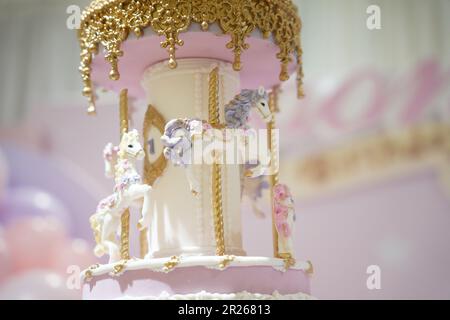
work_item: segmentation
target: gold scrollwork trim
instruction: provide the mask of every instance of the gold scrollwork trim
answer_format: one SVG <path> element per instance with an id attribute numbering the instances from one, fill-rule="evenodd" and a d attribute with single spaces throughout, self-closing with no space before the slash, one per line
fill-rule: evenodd
<path id="1" fill-rule="evenodd" d="M 93 278 L 93 274 L 92 270 L 86 270 L 84 274 L 84 278 L 86 282 L 90 282 Z"/>
<path id="2" fill-rule="evenodd" d="M 227 268 L 228 267 L 230 263 L 234 261 L 235 257 L 234 255 L 225 255 L 223 259 L 218 265 L 219 269 L 223 270 Z"/>
<path id="3" fill-rule="evenodd" d="M 123 260 L 113 266 L 113 271 L 111 272 L 110 273 L 111 276 L 118 276 L 122 275 L 125 271 L 127 266 L 127 261 L 129 260 Z"/>
<path id="4" fill-rule="evenodd" d="M 144 183 L 151 185 L 162 175 L 167 166 L 167 160 L 162 153 L 152 164 L 149 160 L 148 148 L 146 146 L 144 149 L 145 154 L 144 169 Z M 162 115 L 158 111 L 153 105 L 149 105 L 146 112 L 144 120 L 143 131 L 144 143 L 147 143 L 149 131 L 152 127 L 156 127 L 163 136 L 166 121 Z M 149 248 L 148 249 L 147 234 L 148 230 L 146 228 L 140 232 L 140 254 L 143 259 L 148 252 Z"/>
<path id="5" fill-rule="evenodd" d="M 172 256 L 164 265 L 162 270 L 167 273 L 168 272 L 172 271 L 181 261 L 181 258 L 177 256 Z"/>
<path id="6" fill-rule="evenodd" d="M 153 185 L 156 180 L 162 175 L 167 166 L 167 160 L 162 153 L 157 160 L 152 163 L 149 160 L 148 148 L 144 148 L 145 152 L 144 173 L 144 181 L 146 184 Z M 146 143 L 148 139 L 148 132 L 152 127 L 156 127 L 163 136 L 164 132 L 164 129 L 166 122 L 164 118 L 153 105 L 149 105 L 145 115 L 143 131 L 144 143 Z"/>
<path id="7" fill-rule="evenodd" d="M 79 33 L 79 38 L 81 50 L 81 59 L 80 70 L 84 87 L 82 92 L 89 100 L 88 112 L 95 113 L 95 97 L 91 77 L 91 66 L 93 55 L 98 54 L 100 44 L 106 49 L 105 58 L 112 68 L 109 75 L 112 80 L 118 80 L 120 76 L 118 62 L 123 53 L 121 46 L 131 32 L 135 33 L 137 37 L 141 36 L 145 28 L 150 28 L 156 33 L 164 37 L 160 46 L 167 49 L 169 57 L 169 65 L 172 69 L 177 67 L 175 52 L 179 46 L 183 46 L 183 41 L 179 39 L 179 34 L 186 31 L 193 22 L 201 25 L 202 30 L 207 31 L 210 24 L 217 23 L 223 33 L 231 37 L 226 47 L 234 52 L 234 59 L 233 68 L 238 72 L 241 68 L 241 53 L 250 48 L 246 40 L 255 29 L 259 30 L 266 39 L 272 35 L 274 43 L 280 48 L 276 56 L 281 62 L 280 80 L 284 81 L 289 78 L 288 65 L 296 57 L 297 69 L 298 95 L 303 96 L 302 84 L 303 80 L 302 55 L 300 36 L 302 25 L 297 8 L 290 0 L 182 0 L 178 1 L 168 0 L 94 0 L 83 13 Z"/>

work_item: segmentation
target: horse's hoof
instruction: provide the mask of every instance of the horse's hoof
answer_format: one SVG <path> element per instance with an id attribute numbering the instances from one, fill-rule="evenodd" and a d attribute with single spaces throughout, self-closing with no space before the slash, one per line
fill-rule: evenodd
<path id="1" fill-rule="evenodd" d="M 245 177 L 249 178 L 253 177 L 253 175 L 252 171 L 248 170 L 245 172 Z"/>
<path id="2" fill-rule="evenodd" d="M 192 195 L 196 197 L 197 197 L 199 193 L 195 190 L 191 190 Z"/>

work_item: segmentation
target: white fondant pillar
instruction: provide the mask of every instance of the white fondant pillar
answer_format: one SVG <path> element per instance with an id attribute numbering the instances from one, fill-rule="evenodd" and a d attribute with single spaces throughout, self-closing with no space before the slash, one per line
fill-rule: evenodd
<path id="1" fill-rule="evenodd" d="M 184 169 L 175 167 L 170 162 L 164 173 L 153 186 L 152 199 L 152 208 L 153 214 L 149 237 L 149 250 L 153 257 L 161 257 L 184 254 L 205 255 L 215 255 L 216 248 L 213 219 L 211 173 L 211 165 L 195 165 L 195 173 L 201 183 L 201 193 L 196 197 L 191 194 Z M 166 62 L 157 64 L 147 69 L 143 75 L 142 84 L 147 93 L 147 102 L 155 107 L 164 117 L 166 121 L 176 118 L 196 118 L 208 120 L 208 84 L 209 74 L 215 67 L 219 67 L 219 104 L 221 112 L 221 121 L 224 122 L 224 105 L 233 99 L 240 90 L 239 74 L 233 70 L 231 64 L 210 59 L 179 59 L 177 68 L 173 70 L 168 67 Z M 226 254 L 246 255 L 242 248 L 240 198 L 240 182 L 239 167 L 235 165 L 222 165 L 222 176 L 224 231 Z"/>

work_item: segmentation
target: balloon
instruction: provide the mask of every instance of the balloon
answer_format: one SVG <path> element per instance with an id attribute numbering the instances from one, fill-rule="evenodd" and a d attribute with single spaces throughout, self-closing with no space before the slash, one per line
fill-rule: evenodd
<path id="1" fill-rule="evenodd" d="M 0 286 L 0 300 L 66 300 L 81 299 L 81 291 L 78 289 L 69 289 L 67 282 L 67 278 L 59 274 L 46 270 L 35 270 L 17 275 L 11 278 Z"/>
<path id="2" fill-rule="evenodd" d="M 6 188 L 7 188 L 9 176 L 8 173 L 8 168 L 5 156 L 4 156 L 2 151 L 0 147 L 0 203 L 1 203 L 5 193 Z"/>
<path id="3" fill-rule="evenodd" d="M 51 217 L 56 219 L 65 225 L 69 227 L 71 218 L 69 213 L 63 203 L 46 191 L 31 187 L 19 187 L 8 189 L 7 196 L 1 205 L 0 203 L 0 221 L 6 224 L 11 222 L 18 218 L 26 216 L 34 216 Z"/>
<path id="4" fill-rule="evenodd" d="M 0 227 L 0 283 L 6 278 L 10 271 L 11 267 L 10 265 L 9 250 L 7 246 L 6 242 L 4 238 L 4 232 L 1 226 Z"/>
<path id="5" fill-rule="evenodd" d="M 78 266 L 81 271 L 98 262 L 98 260 L 94 255 L 92 246 L 88 242 L 83 239 L 74 239 L 65 242 L 61 242 L 55 249 L 55 255 L 53 258 L 53 266 L 55 270 L 65 274 L 68 272 L 68 267 L 73 266 Z"/>
<path id="6" fill-rule="evenodd" d="M 87 239 L 92 237 L 88 222 L 89 216 L 93 214 L 99 200 L 107 194 L 108 190 L 105 190 L 84 171 L 71 162 L 69 162 L 46 155 L 26 150 L 13 145 L 0 142 L 0 146 L 2 149 L 8 162 L 10 178 L 10 187 L 18 187 L 29 186 L 44 190 L 58 199 L 70 209 L 71 219 L 68 231 L 74 236 Z M 101 151 L 99 151 L 99 163 L 102 164 L 101 159 Z"/>
<path id="7" fill-rule="evenodd" d="M 58 244 L 66 241 L 66 233 L 63 225 L 54 218 L 34 217 L 22 218 L 12 223 L 5 231 L 5 239 L 10 251 L 11 265 L 14 272 L 21 271 L 32 268 L 50 268 L 52 265 L 52 259 L 57 249 Z"/>

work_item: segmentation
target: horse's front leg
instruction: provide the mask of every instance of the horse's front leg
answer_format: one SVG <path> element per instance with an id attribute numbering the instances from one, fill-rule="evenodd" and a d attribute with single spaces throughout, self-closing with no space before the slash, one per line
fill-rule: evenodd
<path id="1" fill-rule="evenodd" d="M 142 199 L 142 208 L 141 217 L 138 222 L 138 229 L 141 231 L 149 227 L 151 222 L 151 214 L 152 210 L 151 205 L 151 190 L 152 190 L 151 186 L 144 184 L 135 185 L 131 186 L 128 191 L 132 201 L 137 201 Z"/>
<path id="2" fill-rule="evenodd" d="M 195 172 L 195 168 L 193 165 L 189 165 L 185 167 L 185 171 L 186 175 L 189 185 L 191 193 L 195 196 L 196 196 L 199 194 L 200 190 L 200 184 L 196 176 Z"/>
<path id="3" fill-rule="evenodd" d="M 116 239 L 116 232 L 118 228 L 119 224 L 119 219 L 112 214 L 113 213 L 109 213 L 105 215 L 105 216 L 102 228 L 101 235 L 101 243 L 108 249 L 109 259 L 109 263 L 116 262 L 120 260 L 120 249 Z"/>
<path id="4" fill-rule="evenodd" d="M 278 173 L 278 163 L 274 162 L 272 158 L 270 152 L 267 153 L 267 154 L 262 157 L 263 162 L 259 160 L 257 165 L 254 167 L 245 171 L 245 177 L 250 178 L 254 178 L 262 176 L 274 175 L 274 174 Z"/>

